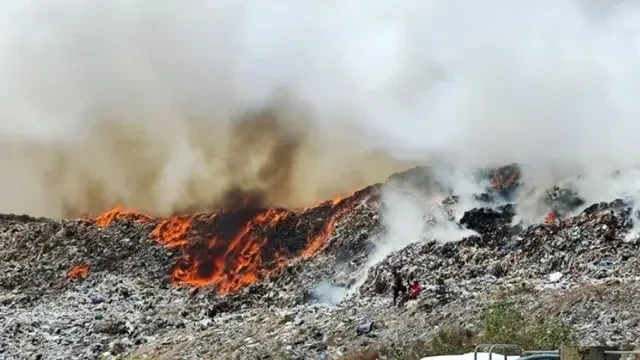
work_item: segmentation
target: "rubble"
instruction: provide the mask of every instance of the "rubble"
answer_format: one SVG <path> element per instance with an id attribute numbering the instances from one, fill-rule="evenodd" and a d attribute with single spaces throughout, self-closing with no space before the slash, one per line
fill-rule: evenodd
<path id="1" fill-rule="evenodd" d="M 57 220 L 0 214 L 0 352 L 5 358 L 82 359 L 113 359 L 140 356 L 179 358 L 251 359 L 262 358 L 337 359 L 353 350 L 377 346 L 397 347 L 413 340 L 433 337 L 441 325 L 453 323 L 472 329 L 484 308 L 499 293 L 526 307 L 530 316 L 558 315 L 577 329 L 582 344 L 635 342 L 640 332 L 640 247 L 632 231 L 634 219 L 630 205 L 621 200 L 590 205 L 576 214 L 578 194 L 554 190 L 551 204 L 569 204 L 573 215 L 526 227 L 514 224 L 515 204 L 494 205 L 489 197 L 498 195 L 489 191 L 482 208 L 468 209 L 456 222 L 458 227 L 473 230 L 478 234 L 444 244 L 427 238 L 388 255 L 375 264 L 370 262 L 377 238 L 384 233 L 378 184 L 355 193 L 352 197 L 323 203 L 301 211 L 253 209 L 238 223 L 239 213 L 203 214 L 171 219 L 154 219 L 141 213 L 111 212 L 97 219 Z M 398 307 L 391 306 L 390 270 L 397 266 L 403 273 L 414 273 L 424 288 L 421 296 Z M 428 184 L 430 191 L 444 191 L 443 207 L 459 205 L 439 183 L 418 178 L 430 172 L 418 168 L 392 178 L 394 182 L 410 179 L 412 185 Z M 520 179 L 519 167 L 511 166 L 498 171 L 499 196 L 506 197 L 517 189 Z M 200 282 L 179 281 L 175 271 L 194 269 Z M 566 211 L 561 206 L 549 210 Z"/>

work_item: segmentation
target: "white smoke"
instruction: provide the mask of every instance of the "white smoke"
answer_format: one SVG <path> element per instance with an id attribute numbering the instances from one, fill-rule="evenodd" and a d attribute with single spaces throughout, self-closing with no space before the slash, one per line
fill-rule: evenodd
<path id="1" fill-rule="evenodd" d="M 300 205 L 352 186 L 360 186 L 397 168 L 395 160 L 420 160 L 435 154 L 464 168 L 518 161 L 539 191 L 559 180 L 586 174 L 575 184 L 588 203 L 624 194 L 635 197 L 640 184 L 633 171 L 612 180 L 608 175 L 615 169 L 637 165 L 640 106 L 640 3 L 636 1 L 578 0 L 493 0 L 481 2 L 462 0 L 377 0 L 340 2 L 277 0 L 264 3 L 246 0 L 172 1 L 117 0 L 105 2 L 75 0 L 62 2 L 6 0 L 0 15 L 0 136 L 2 146 L 1 211 L 62 216 L 70 206 L 76 211 L 95 211 L 115 202 L 161 213 L 204 202 L 229 187 L 228 140 L 234 124 L 248 112 L 270 107 L 278 98 L 287 97 L 307 115 L 284 120 L 289 128 L 304 128 L 306 149 L 295 164 L 295 185 L 284 204 Z M 425 236 L 451 241 L 461 234 L 452 226 L 424 229 L 424 215 L 439 215 L 418 196 L 387 190 L 385 197 L 389 207 L 384 216 L 387 233 L 374 260 Z M 470 193 L 475 184 L 455 173 L 447 180 L 460 192 Z M 544 210 L 524 201 L 519 215 L 539 218 Z M 374 148 L 385 156 L 368 158 L 360 155 Z"/>
<path id="2" fill-rule="evenodd" d="M 348 294 L 349 290 L 347 287 L 339 286 L 331 283 L 327 281 L 321 281 L 315 285 L 311 290 L 311 295 L 315 301 L 326 304 L 331 305 L 336 305 L 340 303 Z"/>
<path id="3" fill-rule="evenodd" d="M 277 0 L 265 4 L 249 0 L 173 1 L 116 0 L 107 2 L 72 0 L 63 2 L 6 0 L 0 18 L 0 138 L 2 142 L 2 210 L 61 216 L 69 206 L 78 211 L 94 211 L 115 201 L 161 213 L 202 202 L 228 186 L 228 138 L 233 124 L 246 113 L 271 106 L 277 97 L 289 97 L 309 115 L 287 120 L 288 127 L 304 127 L 310 144 L 295 165 L 295 188 L 284 203 L 297 205 L 377 178 L 396 167 L 389 158 L 419 160 L 436 153 L 456 163 L 493 164 L 514 160 L 540 170 L 536 176 L 548 177 L 552 168 L 579 168 L 581 172 L 601 174 L 636 164 L 640 82 L 640 2 L 613 0 L 493 0 L 476 3 L 464 0 L 387 0 L 342 2 Z M 387 165 L 375 172 L 376 157 L 363 159 L 361 154 L 370 149 L 381 150 Z M 586 186 L 597 199 L 603 188 Z M 332 176 L 324 175 L 339 168 L 351 169 Z"/>

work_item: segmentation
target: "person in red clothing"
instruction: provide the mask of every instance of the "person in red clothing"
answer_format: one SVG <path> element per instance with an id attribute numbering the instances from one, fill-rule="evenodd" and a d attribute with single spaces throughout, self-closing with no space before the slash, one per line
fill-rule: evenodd
<path id="1" fill-rule="evenodd" d="M 421 287 L 417 279 L 414 278 L 411 283 L 409 289 L 407 297 L 411 300 L 416 299 L 421 293 Z"/>

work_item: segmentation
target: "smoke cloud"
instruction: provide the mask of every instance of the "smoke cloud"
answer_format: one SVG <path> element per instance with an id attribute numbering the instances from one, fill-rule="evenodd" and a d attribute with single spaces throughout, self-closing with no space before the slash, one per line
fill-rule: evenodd
<path id="1" fill-rule="evenodd" d="M 183 211 L 258 205 L 300 207 L 381 180 L 392 172 L 436 158 L 460 165 L 489 165 L 514 161 L 527 165 L 539 182 L 550 182 L 574 173 L 601 174 L 636 165 L 640 82 L 639 54 L 640 2 L 615 0 L 470 1 L 462 0 L 359 0 L 343 2 L 276 0 L 266 3 L 245 0 L 173 1 L 114 0 L 107 2 L 72 0 L 61 2 L 6 0 L 0 17 L 0 125 L 0 211 L 60 217 L 94 214 L 118 203 L 160 215 Z M 602 186 L 583 186 L 593 199 L 602 195 Z"/>
<path id="2" fill-rule="evenodd" d="M 321 281 L 316 283 L 311 290 L 310 294 L 313 301 L 330 305 L 336 305 L 340 303 L 348 294 L 349 289 L 345 287 L 333 284 L 327 281 Z"/>

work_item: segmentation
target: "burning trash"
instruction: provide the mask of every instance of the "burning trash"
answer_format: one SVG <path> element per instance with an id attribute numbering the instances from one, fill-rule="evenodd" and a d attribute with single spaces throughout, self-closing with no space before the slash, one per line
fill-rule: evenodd
<path id="1" fill-rule="evenodd" d="M 153 226 L 150 236 L 165 247 L 179 251 L 177 260 L 170 269 L 170 279 L 173 284 L 198 287 L 213 286 L 221 294 L 233 293 L 271 274 L 297 259 L 308 259 L 322 250 L 333 234 L 338 220 L 347 212 L 351 210 L 363 200 L 369 197 L 371 191 L 365 189 L 355 193 L 350 197 L 322 202 L 300 211 L 273 208 L 267 209 L 246 209 L 216 213 L 207 213 L 156 218 L 136 211 L 127 211 L 117 207 L 93 219 L 85 219 L 100 227 L 106 227 L 117 221 L 131 221 Z"/>
<path id="2" fill-rule="evenodd" d="M 8 295 L 1 299 L 9 327 L 3 342 L 5 352 L 20 357 L 87 357 L 87 343 L 93 356 L 116 349 L 110 356 L 129 356 L 154 337 L 157 344 L 183 338 L 185 346 L 175 346 L 179 358 L 254 357 L 276 352 L 291 339 L 297 343 L 284 356 L 304 358 L 311 350 L 324 357 L 360 344 L 353 331 L 385 344 L 398 344 L 398 331 L 419 340 L 425 336 L 424 329 L 441 320 L 442 311 L 461 311 L 472 305 L 475 315 L 486 309 L 486 303 L 505 299 L 510 290 L 528 290 L 518 298 L 529 310 L 541 300 L 529 291 L 544 285 L 544 311 L 554 308 L 556 299 L 582 284 L 596 283 L 595 291 L 613 291 L 599 311 L 599 318 L 609 318 L 612 312 L 638 314 L 638 301 L 618 301 L 638 292 L 635 285 L 623 288 L 621 278 L 638 276 L 637 246 L 626 238 L 637 216 L 626 200 L 594 204 L 578 214 L 566 214 L 544 203 L 538 188 L 529 199 L 536 210 L 544 209 L 536 225 L 515 216 L 519 203 L 469 203 L 467 197 L 436 193 L 415 199 L 417 203 L 433 195 L 435 201 L 427 210 L 454 210 L 451 224 L 460 226 L 452 242 L 426 237 L 392 250 L 376 248 L 388 231 L 384 211 L 393 205 L 378 193 L 370 187 L 345 198 L 330 200 L 300 210 L 260 207 L 245 207 L 209 212 L 158 217 L 117 208 L 94 218 L 58 220 L 4 214 L 2 264 L 6 265 L 0 287 Z M 584 315 L 578 324 L 589 331 L 583 338 L 596 339 L 604 328 L 593 328 L 593 303 L 575 303 L 566 316 Z M 386 276 L 395 268 L 418 275 L 409 284 L 403 274 L 397 284 Z M 626 318 L 617 318 L 606 331 L 614 337 L 626 331 Z M 400 309 L 390 306 L 394 292 L 395 286 L 397 300 L 417 298 Z M 265 321 L 284 333 L 255 331 Z M 414 221 L 424 230 L 431 218 L 421 213 Z M 392 331 L 377 331 L 378 320 L 387 319 Z M 412 217 L 398 216 L 402 236 L 405 229 Z M 228 338 L 235 344 L 248 344 L 230 353 Z M 211 333 L 224 334 L 225 341 L 211 341 Z M 342 342 L 327 350 L 327 338 Z M 36 333 L 38 344 L 25 350 L 24 344 L 32 344 Z M 45 336 L 55 341 L 42 342 Z M 195 353 L 206 348 L 207 354 Z M 307 336 L 299 337 L 301 328 Z M 168 284 L 182 287 L 173 290 Z M 545 286 L 551 282 L 562 286 Z"/>
<path id="3" fill-rule="evenodd" d="M 87 277 L 89 273 L 90 268 L 89 265 L 85 264 L 81 264 L 73 267 L 69 270 L 66 277 L 70 280 L 77 279 L 83 279 Z"/>
<path id="4" fill-rule="evenodd" d="M 559 221 L 558 217 L 558 213 L 554 210 L 553 210 L 548 213 L 547 214 L 544 219 L 544 224 L 549 225 L 555 224 Z"/>

